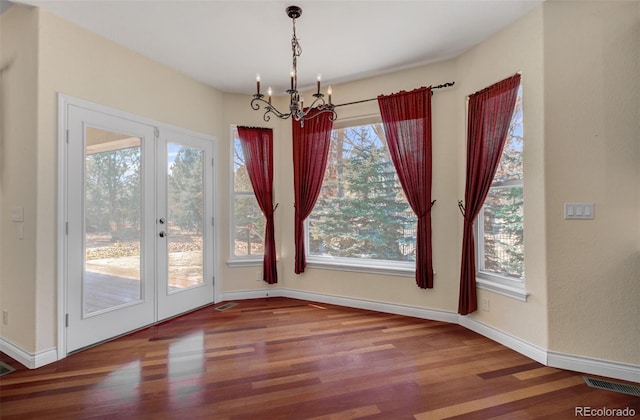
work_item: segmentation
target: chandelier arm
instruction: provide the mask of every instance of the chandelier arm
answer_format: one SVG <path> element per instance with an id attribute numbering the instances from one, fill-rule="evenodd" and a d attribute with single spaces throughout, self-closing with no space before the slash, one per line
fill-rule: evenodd
<path id="1" fill-rule="evenodd" d="M 268 107 L 265 112 L 265 114 L 269 113 L 269 112 L 275 115 L 279 118 L 284 119 L 288 119 L 291 115 L 291 113 L 283 113 L 272 107 Z"/>
<path id="2" fill-rule="evenodd" d="M 327 114 L 331 114 L 328 116 L 331 121 L 335 121 L 337 118 L 337 114 L 333 106 L 329 105 L 323 105 L 316 108 L 312 108 L 316 111 L 313 115 L 309 116 L 311 109 L 310 109 L 305 112 L 300 112 L 295 115 L 294 118 L 297 121 L 310 120 L 322 115 Z"/>
<path id="3" fill-rule="evenodd" d="M 291 115 L 291 113 L 284 113 L 280 111 L 273 105 L 269 102 L 264 100 L 262 97 L 264 95 L 254 95 L 254 97 L 251 101 L 251 106 L 253 110 L 259 110 L 261 107 L 261 103 L 265 110 L 263 117 L 264 121 L 269 121 L 270 119 L 269 113 L 276 115 L 278 118 L 285 119 L 289 118 Z"/>
<path id="4" fill-rule="evenodd" d="M 262 99 L 262 95 L 259 95 L 255 94 L 253 99 L 251 100 L 250 104 L 252 109 L 255 110 L 259 110 L 260 108 L 260 104 L 257 102 L 266 102 Z"/>
<path id="5" fill-rule="evenodd" d="M 312 110 L 312 109 L 317 108 L 319 109 L 327 105 L 323 97 L 323 95 L 319 96 L 316 94 L 314 94 L 315 99 L 313 101 L 308 107 L 308 111 L 304 112 L 304 110 L 302 110 L 305 116 L 306 115 Z"/>

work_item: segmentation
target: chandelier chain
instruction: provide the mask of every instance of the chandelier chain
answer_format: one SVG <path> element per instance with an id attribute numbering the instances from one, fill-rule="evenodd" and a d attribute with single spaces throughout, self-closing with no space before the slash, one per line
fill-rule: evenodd
<path id="1" fill-rule="evenodd" d="M 302 49 L 296 35 L 295 18 L 292 19 L 293 25 L 292 24 L 293 31 L 292 40 L 291 42 L 292 46 L 294 65 L 297 61 L 297 57 L 301 56 L 302 52 Z"/>

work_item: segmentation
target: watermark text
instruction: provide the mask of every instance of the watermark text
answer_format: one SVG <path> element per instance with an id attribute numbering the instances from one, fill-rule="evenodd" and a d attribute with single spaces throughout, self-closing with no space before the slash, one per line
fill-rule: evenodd
<path id="1" fill-rule="evenodd" d="M 583 406 L 576 406 L 573 414 L 577 417 L 634 417 L 636 414 L 636 410 L 630 407 L 622 408 L 595 407 Z"/>

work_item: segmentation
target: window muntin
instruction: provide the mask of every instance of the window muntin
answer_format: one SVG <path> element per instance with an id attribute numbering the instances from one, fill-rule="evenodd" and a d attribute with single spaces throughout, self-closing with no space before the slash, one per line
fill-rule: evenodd
<path id="1" fill-rule="evenodd" d="M 259 207 L 253 191 L 247 170 L 237 129 L 234 125 L 231 136 L 233 141 L 232 160 L 233 165 L 232 182 L 232 196 L 231 255 L 232 259 L 261 259 L 264 254 L 264 240 L 263 235 L 265 227 L 265 218 Z"/>
<path id="2" fill-rule="evenodd" d="M 495 175 L 488 195 L 476 221 L 477 261 L 478 277 L 487 280 L 508 285 L 522 285 L 525 277 L 524 264 L 524 196 L 523 136 L 522 86 L 520 86 L 514 112 L 500 163 Z"/>
<path id="3" fill-rule="evenodd" d="M 307 221 L 307 253 L 310 261 L 334 263 L 338 260 L 354 264 L 364 261 L 371 261 L 371 266 L 415 267 L 416 218 L 409 206 L 400 184 L 384 140 L 383 126 L 379 119 L 373 123 L 369 122 L 334 128 L 332 132 L 330 150 L 322 188 L 315 206 Z"/>

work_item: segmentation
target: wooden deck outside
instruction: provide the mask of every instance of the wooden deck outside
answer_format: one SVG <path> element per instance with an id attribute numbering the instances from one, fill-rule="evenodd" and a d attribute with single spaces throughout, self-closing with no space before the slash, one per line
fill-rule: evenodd
<path id="1" fill-rule="evenodd" d="M 86 264 L 85 279 L 85 312 L 90 313 L 117 306 L 137 300 L 141 298 L 140 275 L 140 263 L 139 256 L 88 260 Z M 202 253 L 198 251 L 169 252 L 169 291 L 175 291 L 195 285 L 202 281 Z"/>

